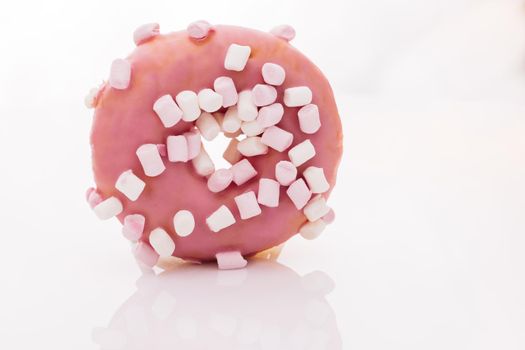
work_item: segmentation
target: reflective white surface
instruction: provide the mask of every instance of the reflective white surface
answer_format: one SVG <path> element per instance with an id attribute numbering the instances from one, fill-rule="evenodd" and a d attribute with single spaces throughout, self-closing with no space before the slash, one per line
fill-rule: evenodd
<path id="1" fill-rule="evenodd" d="M 176 348 L 189 349 L 265 349 L 279 343 L 287 349 L 311 349 L 517 350 L 525 349 L 525 113 L 525 3 L 520 0 L 367 0 L 310 2 L 298 11 L 296 1 L 251 2 L 249 12 L 242 1 L 158 2 L 103 1 L 79 2 L 55 0 L 43 2 L 3 2 L 0 6 L 0 26 L 4 51 L 0 57 L 0 190 L 1 248 L 0 258 L 0 349 L 134 349 Z M 134 263 L 117 221 L 99 222 L 84 201 L 84 190 L 93 184 L 88 141 L 91 118 L 82 101 L 88 90 L 106 77 L 111 60 L 124 55 L 132 48 L 131 33 L 137 24 L 157 20 L 165 31 L 182 28 L 197 18 L 264 29 L 282 21 L 295 25 L 298 34 L 294 44 L 311 57 L 333 83 L 343 123 L 345 151 L 336 188 L 328 203 L 336 210 L 336 221 L 314 242 L 295 237 L 287 243 L 277 262 L 251 263 L 246 270 L 223 274 L 213 266 L 187 267 L 157 276 L 143 276 Z M 304 288 L 313 272 L 323 287 Z"/>

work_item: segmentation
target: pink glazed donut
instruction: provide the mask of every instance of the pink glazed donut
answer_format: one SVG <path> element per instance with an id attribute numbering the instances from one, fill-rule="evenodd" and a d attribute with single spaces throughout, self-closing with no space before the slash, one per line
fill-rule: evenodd
<path id="1" fill-rule="evenodd" d="M 87 200 L 96 215 L 102 220 L 117 217 L 123 225 L 123 235 L 134 243 L 134 256 L 144 265 L 151 267 L 173 257 L 196 262 L 217 261 L 220 269 L 243 268 L 247 257 L 281 244 L 297 233 L 308 239 L 316 238 L 335 217 L 326 201 L 335 184 L 337 170 L 342 153 L 342 129 L 334 97 L 328 81 L 317 67 L 289 43 L 296 33 L 290 26 L 280 26 L 267 33 L 239 27 L 222 25 L 212 26 L 203 20 L 188 25 L 187 30 L 161 35 L 158 24 L 145 24 L 134 32 L 135 49 L 127 58 L 114 60 L 108 81 L 90 92 L 85 101 L 94 111 L 91 139 L 93 171 L 96 187 L 88 189 Z M 226 169 L 216 169 L 202 144 L 202 138 L 211 141 L 221 132 L 232 139 L 223 156 L 232 166 Z"/>

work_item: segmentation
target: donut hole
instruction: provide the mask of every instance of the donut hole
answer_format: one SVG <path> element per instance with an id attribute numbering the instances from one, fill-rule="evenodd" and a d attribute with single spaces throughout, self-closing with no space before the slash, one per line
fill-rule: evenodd
<path id="1" fill-rule="evenodd" d="M 231 164 L 223 158 L 223 154 L 227 148 L 231 140 L 232 139 L 224 135 L 221 131 L 213 140 L 209 141 L 203 138 L 202 139 L 203 145 L 206 151 L 212 160 L 214 164 L 216 169 L 227 169 L 231 167 Z"/>

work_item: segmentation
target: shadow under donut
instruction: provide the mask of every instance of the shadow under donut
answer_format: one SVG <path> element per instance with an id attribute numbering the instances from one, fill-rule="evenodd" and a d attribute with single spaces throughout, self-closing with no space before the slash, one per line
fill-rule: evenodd
<path id="1" fill-rule="evenodd" d="M 256 259 L 244 270 L 217 270 L 215 266 L 185 264 L 159 274 L 144 274 L 137 282 L 137 290 L 115 313 L 107 327 L 93 329 L 92 339 L 102 350 L 119 349 L 212 349 L 330 350 L 343 348 L 334 312 L 324 297 L 334 289 L 334 283 L 325 273 L 318 271 L 301 276 L 289 268 L 271 260 Z"/>

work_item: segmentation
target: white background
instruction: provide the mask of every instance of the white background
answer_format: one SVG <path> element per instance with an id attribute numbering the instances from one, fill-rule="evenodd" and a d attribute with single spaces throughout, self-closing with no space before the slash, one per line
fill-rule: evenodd
<path id="1" fill-rule="evenodd" d="M 280 334 L 281 343 L 291 341 L 297 349 L 525 349 L 525 10 L 523 0 L 485 0 L 215 1 L 49 1 L 0 3 L 0 177 L 1 221 L 0 349 L 131 349 L 133 336 L 149 344 L 173 344 L 176 335 L 196 336 L 177 349 L 258 349 L 252 340 L 267 333 L 268 321 Z M 92 184 L 88 138 L 92 114 L 82 106 L 86 92 L 107 77 L 110 62 L 133 49 L 131 34 L 138 24 L 157 21 L 164 32 L 182 29 L 191 21 L 202 18 L 214 23 L 236 24 L 267 30 L 277 24 L 290 23 L 298 32 L 293 44 L 313 59 L 332 81 L 345 131 L 344 152 L 337 187 L 329 201 L 339 216 L 320 239 L 309 242 L 294 237 L 287 245 L 278 261 L 261 270 L 256 262 L 242 274 L 220 275 L 208 267 L 189 274 L 173 272 L 173 281 L 159 287 L 141 279 L 116 221 L 98 222 L 84 201 L 84 190 Z M 173 312 L 166 324 L 143 316 L 139 311 L 151 313 L 151 306 L 130 296 L 143 293 Z M 315 270 L 324 292 L 314 297 L 303 286 L 316 286 L 307 275 Z M 217 314 L 217 300 L 234 296 L 238 307 Z M 209 295 L 195 304 L 192 297 L 205 289 Z M 127 321 L 124 331 L 110 321 Z M 277 349 L 266 335 L 266 349 Z M 273 317 L 262 316 L 263 309 Z"/>

